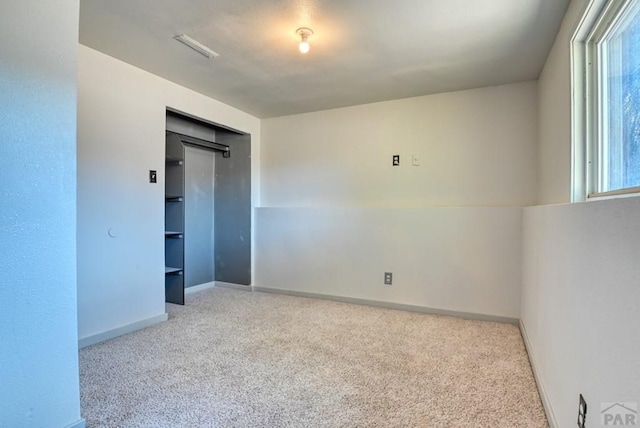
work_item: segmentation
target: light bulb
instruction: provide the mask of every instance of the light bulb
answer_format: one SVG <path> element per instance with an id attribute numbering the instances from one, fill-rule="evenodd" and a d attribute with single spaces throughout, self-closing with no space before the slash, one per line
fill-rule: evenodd
<path id="1" fill-rule="evenodd" d="M 309 53 L 310 46 L 305 37 L 300 43 L 299 45 L 299 49 L 301 53 L 306 54 L 308 51 Z"/>
<path id="2" fill-rule="evenodd" d="M 305 27 L 301 27 L 296 30 L 296 34 L 300 37 L 301 40 L 299 44 L 299 49 L 302 54 L 308 53 L 310 49 L 310 46 L 308 41 L 308 37 L 315 33 L 309 28 Z"/>

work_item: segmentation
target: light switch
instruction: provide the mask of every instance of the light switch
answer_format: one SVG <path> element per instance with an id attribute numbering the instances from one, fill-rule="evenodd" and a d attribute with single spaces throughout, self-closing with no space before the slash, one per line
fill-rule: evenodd
<path id="1" fill-rule="evenodd" d="M 420 164 L 419 159 L 417 155 L 412 155 L 412 165 L 415 166 L 420 166 Z"/>
<path id="2" fill-rule="evenodd" d="M 149 182 L 152 183 L 157 183 L 157 171 L 155 170 L 150 170 L 149 173 Z"/>

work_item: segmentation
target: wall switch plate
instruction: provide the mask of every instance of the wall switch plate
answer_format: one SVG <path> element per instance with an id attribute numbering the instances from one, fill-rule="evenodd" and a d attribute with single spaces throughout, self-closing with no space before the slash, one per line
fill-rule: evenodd
<path id="1" fill-rule="evenodd" d="M 390 272 L 385 272 L 384 277 L 384 284 L 387 285 L 392 285 L 392 278 L 393 274 Z"/>
<path id="2" fill-rule="evenodd" d="M 417 155 L 412 155 L 412 165 L 415 166 L 420 166 L 420 164 L 419 159 Z"/>
<path id="3" fill-rule="evenodd" d="M 399 166 L 400 164 L 400 156 L 398 155 L 393 155 L 393 159 L 392 164 L 394 166 Z"/>
<path id="4" fill-rule="evenodd" d="M 150 170 L 149 173 L 149 182 L 152 183 L 157 183 L 157 171 L 155 170 Z"/>

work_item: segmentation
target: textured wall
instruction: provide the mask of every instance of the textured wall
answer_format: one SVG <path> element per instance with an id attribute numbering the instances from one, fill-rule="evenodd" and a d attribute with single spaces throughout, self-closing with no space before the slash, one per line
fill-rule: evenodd
<path id="1" fill-rule="evenodd" d="M 570 42 L 587 2 L 586 0 L 572 0 L 554 44 L 539 80 L 539 98 L 538 109 L 539 113 L 538 132 L 538 187 L 537 204 L 563 203 L 571 201 L 572 152 L 571 129 L 571 75 Z"/>
<path id="2" fill-rule="evenodd" d="M 583 393 L 589 407 L 587 426 L 599 425 L 600 403 L 622 401 L 640 402 L 640 379 L 635 368 L 640 350 L 634 329 L 640 322 L 638 278 L 640 274 L 637 261 L 640 256 L 640 230 L 637 219 L 640 203 L 638 197 L 582 203 L 525 208 L 523 235 L 523 281 L 521 319 L 529 339 L 532 359 L 539 376 L 539 384 L 549 405 L 552 427 L 576 426 L 578 394 Z M 540 204 L 570 202 L 572 171 L 570 41 L 589 2 L 585 0 L 572 0 L 554 45 L 539 81 L 539 117 L 538 198 Z"/>
<path id="3" fill-rule="evenodd" d="M 164 206 L 165 116 L 168 107 L 252 134 L 252 152 L 259 156 L 260 121 L 247 114 L 81 45 L 79 49 L 78 115 L 78 307 L 79 335 L 81 339 L 161 316 L 164 312 Z M 148 182 L 149 169 L 158 170 L 158 183 L 153 185 Z M 259 177 L 259 164 L 252 163 L 252 177 Z M 114 238 L 108 234 L 109 228 L 116 232 Z M 253 193 L 255 203 L 259 194 Z M 260 191 L 257 183 L 252 188 Z"/>
<path id="4" fill-rule="evenodd" d="M 48 1 L 22 0 L 0 3 L 0 129 L 3 140 L 0 147 L 0 234 L 2 238 L 0 292 L 0 425 L 8 427 L 67 427 L 77 423 L 81 425 L 78 382 L 76 288 L 76 82 L 79 1 Z"/>
<path id="5" fill-rule="evenodd" d="M 535 203 L 536 181 L 536 166 L 537 86 L 535 82 L 523 83 L 399 100 L 265 120 L 262 126 L 262 206 L 521 206 Z M 400 167 L 392 167 L 392 157 L 395 153 L 401 156 Z M 418 155 L 420 166 L 412 166 L 411 155 Z"/>
<path id="6" fill-rule="evenodd" d="M 521 208 L 452 208 L 259 208 L 256 212 L 257 237 L 256 286 L 371 300 L 493 316 L 519 318 L 520 290 Z M 384 272 L 393 272 L 393 285 L 383 285 Z"/>
<path id="7" fill-rule="evenodd" d="M 256 286 L 414 305 L 447 310 L 517 318 L 519 314 L 520 262 L 520 207 L 535 203 L 537 86 L 535 82 L 515 84 L 372 104 L 264 120 L 262 126 L 262 208 L 257 211 Z M 393 271 L 396 281 L 392 287 L 382 285 L 383 271 Z M 392 155 L 400 154 L 400 167 L 392 166 Z M 412 166 L 412 155 L 417 155 L 420 166 Z"/>
<path id="8" fill-rule="evenodd" d="M 589 405 L 589 426 L 599 426 L 600 402 L 640 402 L 640 375 L 637 369 L 640 346 L 635 329 L 640 323 L 640 263 L 640 224 L 637 220 L 640 209 L 640 198 L 625 198 L 596 202 L 525 208 L 523 257 L 524 261 L 521 318 L 530 342 L 533 360 L 540 375 L 539 379 L 553 410 L 558 428 L 574 426 L 577 415 L 579 393 L 583 394 Z"/>

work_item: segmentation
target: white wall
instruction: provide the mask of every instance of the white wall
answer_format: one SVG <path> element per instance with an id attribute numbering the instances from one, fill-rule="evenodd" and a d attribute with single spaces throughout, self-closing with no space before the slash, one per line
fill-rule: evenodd
<path id="1" fill-rule="evenodd" d="M 550 205 L 524 209 L 523 280 L 521 321 L 530 345 L 530 354 L 538 375 L 539 384 L 550 409 L 552 426 L 575 426 L 578 408 L 578 394 L 583 393 L 589 406 L 587 426 L 599 426 L 600 402 L 631 401 L 640 403 L 640 379 L 637 368 L 640 346 L 633 328 L 640 324 L 640 289 L 638 279 L 640 275 L 640 226 L 638 222 L 640 198 L 628 198 L 576 204 Z M 570 40 L 587 6 L 587 0 L 572 0 L 539 82 L 539 201 L 543 204 L 569 202 L 571 193 L 571 111 Z"/>
<path id="2" fill-rule="evenodd" d="M 640 373 L 637 369 L 640 344 L 636 328 L 640 323 L 640 224 L 637 219 L 640 208 L 640 197 L 595 202 L 526 208 L 524 219 L 524 262 L 521 319 L 529 339 L 532 359 L 538 371 L 539 379 L 553 410 L 558 427 L 569 427 L 575 424 L 578 408 L 578 397 L 581 392 L 590 407 L 587 426 L 599 426 L 600 403 L 622 401 L 640 402 Z"/>
<path id="3" fill-rule="evenodd" d="M 385 102 L 264 120 L 262 124 L 262 207 L 256 212 L 257 246 L 255 286 L 421 306 L 430 308 L 513 318 L 518 318 L 520 279 L 520 234 L 521 206 L 535 203 L 536 184 L 535 169 L 536 145 L 537 83 L 531 82 Z M 395 273 L 394 286 L 383 286 L 384 271 Z M 392 167 L 392 155 L 401 154 L 401 166 Z M 411 155 L 418 155 L 420 166 L 412 166 Z"/>
<path id="4" fill-rule="evenodd" d="M 77 345 L 75 212 L 76 194 L 76 88 L 78 21 L 79 1 L 50 1 L 22 0 L 0 3 L 0 129 L 3 141 L 0 145 L 0 233 L 2 237 L 0 291 L 0 422 L 3 427 L 56 427 L 85 426 L 80 416 Z"/>
<path id="5" fill-rule="evenodd" d="M 256 243 L 258 255 L 256 267 L 256 284 L 267 288 L 361 299 L 423 307 L 442 310 L 511 318 L 519 318 L 521 249 L 521 208 L 330 208 L 259 208 L 256 213 L 257 231 Z M 384 285 L 384 272 L 393 272 L 393 285 Z"/>
<path id="6" fill-rule="evenodd" d="M 169 107 L 252 134 L 252 155 L 258 160 L 260 155 L 260 121 L 254 117 L 81 45 L 79 51 L 78 112 L 78 299 L 79 335 L 81 339 L 96 337 L 119 328 L 160 319 L 165 312 L 164 299 L 164 182 L 165 110 Z M 255 179 L 252 185 L 254 205 L 259 201 L 259 163 L 254 161 L 252 175 Z M 158 184 L 151 184 L 147 181 L 150 168 L 158 171 Z M 111 229 L 117 237 L 112 237 L 107 233 Z"/>
<path id="7" fill-rule="evenodd" d="M 539 80 L 538 131 L 539 138 L 538 147 L 538 204 L 565 203 L 571 201 L 571 167 L 572 161 L 571 138 L 571 80 L 570 41 L 586 6 L 588 0 L 572 0 Z"/>
<path id="8" fill-rule="evenodd" d="M 262 127 L 262 202 L 264 206 L 521 206 L 535 203 L 536 181 L 536 146 L 537 86 L 535 82 L 522 83 L 378 103 L 264 120 Z M 401 167 L 391 167 L 393 154 L 401 154 Z M 414 153 L 419 157 L 421 166 L 411 167 L 411 157 Z"/>

